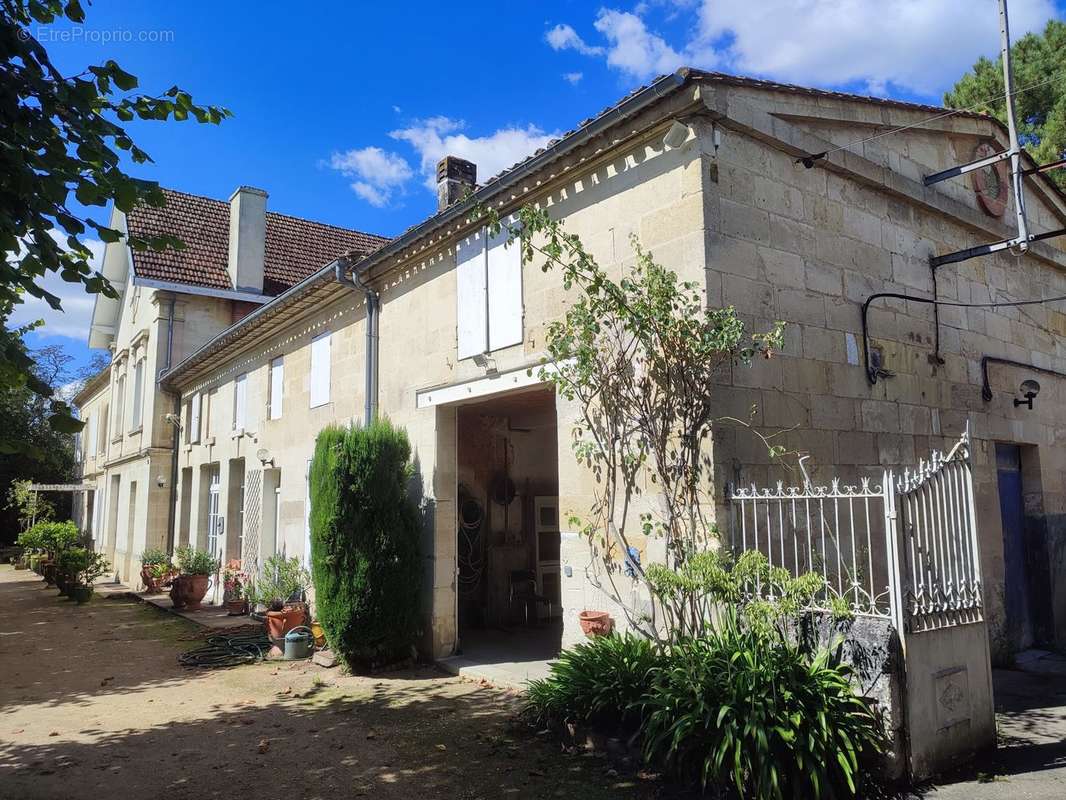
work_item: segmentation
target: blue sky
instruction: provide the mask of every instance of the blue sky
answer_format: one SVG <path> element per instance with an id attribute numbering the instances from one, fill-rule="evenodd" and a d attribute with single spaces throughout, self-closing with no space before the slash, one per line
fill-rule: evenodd
<path id="1" fill-rule="evenodd" d="M 111 57 L 140 78 L 142 90 L 160 92 L 177 83 L 200 101 L 226 105 L 235 115 L 220 126 L 138 123 L 130 126 L 136 142 L 156 160 L 136 173 L 176 189 L 225 199 L 241 183 L 267 189 L 271 210 L 392 236 L 433 212 L 436 200 L 429 187 L 434 161 L 447 152 L 472 159 L 483 179 L 607 106 L 633 88 L 683 64 L 798 83 L 938 103 L 943 92 L 978 56 L 998 53 L 998 24 L 995 0 L 673 0 L 598 5 L 566 0 L 532 3 L 351 3 L 322 7 L 270 2 L 251 4 L 218 2 L 136 3 L 96 0 L 88 9 L 84 30 L 68 36 L 61 27 L 36 31 L 61 70 L 72 73 Z M 84 343 L 91 301 L 60 284 L 68 311 L 63 317 L 29 305 L 18 318 L 44 316 L 45 330 L 31 336 L 31 344 L 60 343 L 83 364 L 89 357 Z M 1016 37 L 1064 14 L 1064 0 L 1011 0 L 1012 30 Z"/>

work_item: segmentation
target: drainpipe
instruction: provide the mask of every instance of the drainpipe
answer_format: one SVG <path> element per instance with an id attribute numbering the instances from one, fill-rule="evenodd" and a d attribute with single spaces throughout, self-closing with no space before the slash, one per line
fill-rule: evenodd
<path id="1" fill-rule="evenodd" d="M 367 309 L 366 324 L 365 364 L 364 385 L 365 406 L 364 410 L 366 427 L 370 425 L 376 417 L 377 411 L 379 344 L 379 295 L 365 282 L 361 279 L 357 270 L 353 269 L 350 261 L 346 257 L 337 261 L 335 265 L 335 278 L 340 283 L 360 291 L 364 294 Z"/>
<path id="2" fill-rule="evenodd" d="M 168 522 L 166 550 L 168 554 L 173 554 L 175 541 L 176 511 L 179 448 L 180 444 L 180 426 L 172 424 L 173 430 L 171 475 L 169 491 Z M 167 341 L 165 365 L 161 373 L 168 371 L 173 363 L 173 350 L 176 298 L 172 297 L 170 301 L 167 331 Z M 180 393 L 173 393 L 174 413 L 180 419 Z"/>

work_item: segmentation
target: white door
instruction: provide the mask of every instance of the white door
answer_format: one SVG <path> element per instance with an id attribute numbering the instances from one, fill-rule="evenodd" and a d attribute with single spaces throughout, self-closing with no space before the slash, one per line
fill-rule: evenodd
<path id="1" fill-rule="evenodd" d="M 214 557 L 220 559 L 224 543 L 222 538 L 223 534 L 224 517 L 220 512 L 220 467 L 215 467 L 210 474 L 207 534 L 207 551 Z M 209 583 L 208 596 L 217 602 L 216 593 L 216 575 L 212 575 Z"/>

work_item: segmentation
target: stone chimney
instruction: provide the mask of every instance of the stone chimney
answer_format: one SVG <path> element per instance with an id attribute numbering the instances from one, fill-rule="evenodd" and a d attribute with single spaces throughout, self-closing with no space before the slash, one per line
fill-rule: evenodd
<path id="1" fill-rule="evenodd" d="M 437 177 L 438 211 L 442 211 L 462 199 L 469 192 L 476 190 L 477 170 L 475 163 L 453 156 L 447 156 L 437 164 Z"/>
<path id="2" fill-rule="evenodd" d="M 261 189 L 241 185 L 230 197 L 228 272 L 234 289 L 262 293 L 264 284 L 264 266 L 267 192 Z"/>

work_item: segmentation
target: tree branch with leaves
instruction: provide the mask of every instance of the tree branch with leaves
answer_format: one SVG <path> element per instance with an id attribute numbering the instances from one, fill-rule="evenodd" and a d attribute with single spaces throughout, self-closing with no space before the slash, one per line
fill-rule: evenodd
<path id="1" fill-rule="evenodd" d="M 157 184 L 127 174 L 123 161 L 144 165 L 152 159 L 136 145 L 122 124 L 135 120 L 219 123 L 231 114 L 225 107 L 195 105 L 189 93 L 175 86 L 158 95 L 137 93 L 138 80 L 111 59 L 71 76 L 63 76 L 35 36 L 33 27 L 64 20 L 82 25 L 85 16 L 79 0 L 0 0 L 0 221 L 0 320 L 4 321 L 25 294 L 46 301 L 53 309 L 61 310 L 60 298 L 42 288 L 42 278 L 56 272 L 67 282 L 81 284 L 87 292 L 117 298 L 117 292 L 93 265 L 85 236 L 90 233 L 106 243 L 119 241 L 124 234 L 74 208 L 75 203 L 85 208 L 104 207 L 111 201 L 119 211 L 128 212 L 140 203 L 158 207 L 166 202 Z M 81 428 L 66 403 L 53 397 L 52 387 L 35 375 L 23 350 L 13 343 L 5 324 L 0 345 L 0 373 L 7 380 L 13 377 L 52 402 L 51 424 L 69 433 Z M 127 244 L 136 249 L 181 248 L 181 242 L 170 236 L 144 238 L 130 237 Z M 12 446 L 13 432 L 0 432 L 0 445 Z"/>
<path id="2" fill-rule="evenodd" d="M 521 241 L 524 263 L 537 263 L 544 272 L 558 271 L 564 288 L 575 293 L 562 316 L 547 325 L 545 365 L 538 374 L 579 411 L 571 445 L 577 459 L 590 469 L 595 479 L 592 508 L 570 519 L 600 551 L 611 585 L 606 591 L 625 609 L 632 625 L 655 636 L 655 623 L 624 603 L 614 577 L 625 568 L 647 586 L 647 571 L 629 555 L 638 535 L 663 537 L 669 566 L 675 567 L 717 543 L 708 511 L 713 505 L 713 472 L 710 450 L 712 429 L 728 419 L 716 414 L 715 386 L 729 367 L 749 365 L 755 358 L 770 358 L 782 344 L 783 323 L 777 323 L 767 332 L 749 333 L 733 307 L 710 308 L 698 283 L 681 281 L 633 237 L 634 260 L 616 280 L 600 265 L 579 239 L 540 207 L 524 206 L 514 222 L 504 222 L 490 209 L 478 208 L 493 235 L 506 228 L 510 242 Z M 784 451 L 745 421 L 728 418 L 764 440 L 772 454 Z"/>

